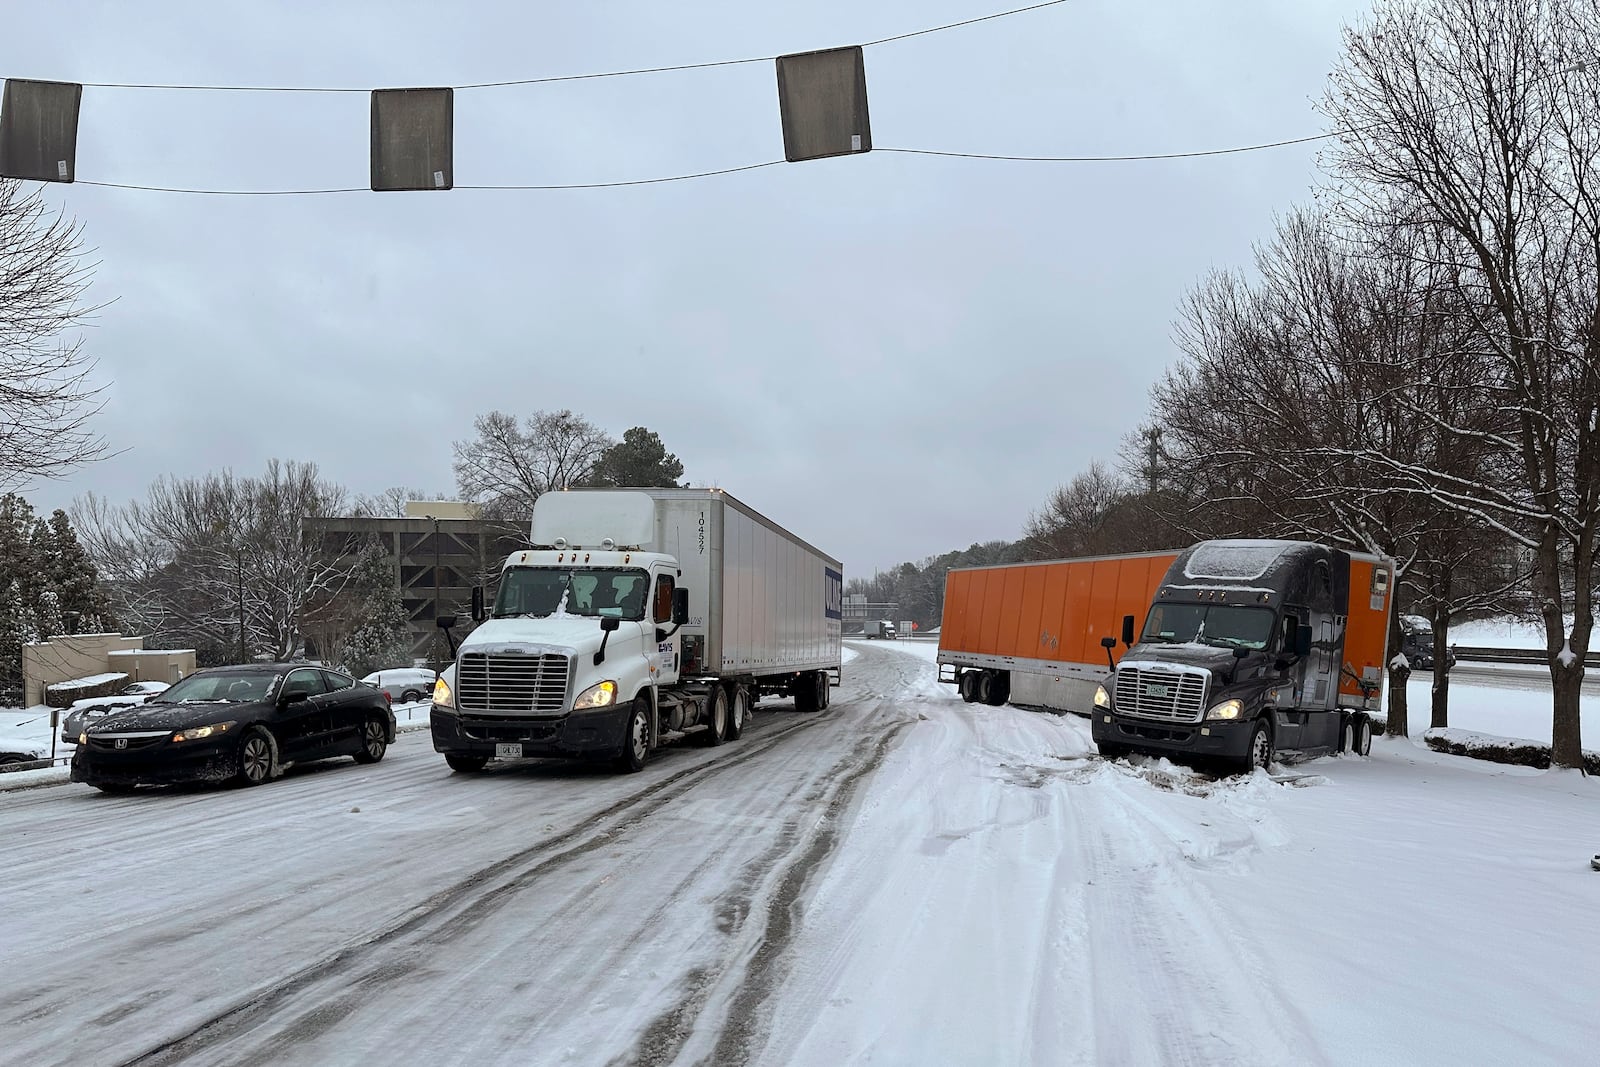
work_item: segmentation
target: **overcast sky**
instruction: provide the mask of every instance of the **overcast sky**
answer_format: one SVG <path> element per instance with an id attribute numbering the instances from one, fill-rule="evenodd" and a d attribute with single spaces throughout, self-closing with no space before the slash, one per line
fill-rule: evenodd
<path id="1" fill-rule="evenodd" d="M 82 221 L 101 262 L 92 296 L 112 300 L 88 338 L 109 391 L 98 427 L 121 455 L 26 493 L 45 510 L 92 491 L 125 502 L 161 474 L 257 473 L 269 457 L 308 460 L 356 494 L 398 485 L 453 490 L 450 447 L 482 412 L 574 409 L 616 436 L 635 424 L 657 430 L 695 485 L 717 484 L 844 562 L 849 577 L 1018 532 L 1053 487 L 1115 451 L 1143 418 L 1149 386 L 1173 359 L 1172 320 L 1183 293 L 1211 268 L 1242 265 L 1278 215 L 1311 197 L 1315 145 L 1199 160 L 1088 164 L 999 162 L 874 153 L 666 185 L 588 191 L 399 193 L 233 199 L 54 185 L 47 194 Z M 442 85 L 754 57 L 851 44 L 1019 6 L 1018 0 L 808 0 L 803 4 L 622 0 L 577 4 L 353 2 L 196 3 L 59 0 L 7 8 L 0 76 L 61 80 L 388 87 Z M 1338 54 L 1340 26 L 1367 10 L 1360 0 L 1080 0 L 866 50 L 873 146 L 1032 155 L 1130 154 L 1236 146 L 1323 132 L 1312 104 Z M 695 172 L 783 158 L 773 64 L 456 92 L 456 183 L 602 182 Z M 205 93 L 85 88 L 77 156 L 78 179 L 217 188 L 367 186 L 367 95 Z"/>

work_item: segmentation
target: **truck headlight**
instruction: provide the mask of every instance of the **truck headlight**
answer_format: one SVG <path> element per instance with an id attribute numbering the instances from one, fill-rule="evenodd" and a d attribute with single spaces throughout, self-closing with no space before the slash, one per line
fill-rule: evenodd
<path id="1" fill-rule="evenodd" d="M 1230 699 L 1212 706 L 1208 711 L 1206 717 L 1207 719 L 1234 720 L 1241 718 L 1244 712 L 1243 702 L 1239 699 Z"/>
<path id="2" fill-rule="evenodd" d="M 1112 705 L 1110 696 L 1104 685 L 1098 685 L 1093 699 L 1094 707 L 1105 709 L 1110 709 Z"/>
<path id="3" fill-rule="evenodd" d="M 575 701 L 573 707 L 575 711 L 596 709 L 610 706 L 615 703 L 617 688 L 615 681 L 606 680 L 589 687 L 580 694 Z"/>
<path id="4" fill-rule="evenodd" d="M 449 708 L 454 708 L 453 693 L 449 685 L 441 675 L 435 683 L 432 699 L 433 706 Z"/>

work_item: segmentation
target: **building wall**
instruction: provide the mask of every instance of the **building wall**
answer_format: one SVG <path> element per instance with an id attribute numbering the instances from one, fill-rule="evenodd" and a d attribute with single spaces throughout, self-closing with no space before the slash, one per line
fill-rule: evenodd
<path id="1" fill-rule="evenodd" d="M 47 641 L 30 643 L 23 647 L 24 704 L 30 706 L 44 703 L 46 687 L 79 678 L 114 672 L 128 673 L 130 680 L 172 681 L 171 672 L 175 667 L 185 674 L 195 669 L 194 650 L 143 651 L 143 637 L 112 634 L 58 635 Z"/>
<path id="2" fill-rule="evenodd" d="M 448 646 L 434 622 L 439 615 L 455 615 L 459 622 L 453 632 L 458 640 L 471 630 L 470 608 L 472 588 L 481 585 L 490 604 L 495 594 L 500 567 L 508 555 L 527 546 L 528 527 L 526 522 L 503 523 L 479 519 L 449 518 L 441 515 L 434 519 L 333 518 L 320 520 L 318 528 L 332 552 L 355 552 L 374 539 L 383 546 L 392 563 L 395 588 L 399 591 L 412 636 L 412 657 L 437 664 L 449 658 Z M 348 624 L 348 605 L 338 599 L 309 608 L 303 628 L 321 644 L 333 644 Z M 321 651 L 325 657 L 335 654 L 331 647 Z"/>

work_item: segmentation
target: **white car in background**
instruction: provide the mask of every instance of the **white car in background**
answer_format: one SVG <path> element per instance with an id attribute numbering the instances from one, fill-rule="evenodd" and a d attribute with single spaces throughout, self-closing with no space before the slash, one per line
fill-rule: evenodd
<path id="1" fill-rule="evenodd" d="M 361 679 L 362 684 L 384 691 L 393 703 L 415 703 L 431 699 L 437 674 L 434 670 L 422 668 L 393 668 L 374 672 Z"/>

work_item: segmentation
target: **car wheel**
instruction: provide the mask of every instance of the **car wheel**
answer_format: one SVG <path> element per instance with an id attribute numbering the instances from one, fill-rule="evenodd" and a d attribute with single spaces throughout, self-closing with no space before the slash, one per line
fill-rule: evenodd
<path id="1" fill-rule="evenodd" d="M 621 752 L 616 760 L 617 769 L 625 773 L 634 773 L 642 770 L 648 760 L 653 708 L 649 693 L 641 693 L 634 702 Z"/>
<path id="2" fill-rule="evenodd" d="M 736 740 L 741 737 L 748 712 L 748 699 L 746 689 L 742 686 L 735 686 L 731 689 L 728 704 L 729 710 L 728 721 L 727 740 Z"/>
<path id="3" fill-rule="evenodd" d="M 386 725 L 381 719 L 374 717 L 369 719 L 362 725 L 361 736 L 362 747 L 354 756 L 356 762 L 363 764 L 374 764 L 382 759 L 387 749 L 387 732 Z"/>
<path id="4" fill-rule="evenodd" d="M 259 785 L 274 776 L 277 763 L 275 742 L 269 732 L 260 727 L 252 727 L 246 732 L 240 747 L 237 780 L 241 785 L 250 786 Z"/>
<path id="5" fill-rule="evenodd" d="M 483 770 L 488 761 L 487 757 L 463 755 L 446 755 L 446 762 L 453 772 L 468 773 L 475 773 Z"/>
<path id="6" fill-rule="evenodd" d="M 408 689 L 402 693 L 402 702 L 406 703 L 417 702 L 423 700 L 423 695 L 420 691 L 413 689 Z"/>
<path id="7" fill-rule="evenodd" d="M 1273 748 L 1270 728 L 1264 720 L 1257 720 L 1251 733 L 1245 757 L 1240 768 L 1242 773 L 1249 774 L 1258 768 L 1265 770 L 1269 768 L 1273 758 Z"/>
<path id="8" fill-rule="evenodd" d="M 703 746 L 712 747 L 720 745 L 727 739 L 728 734 L 729 704 L 725 693 L 720 686 L 713 686 L 707 696 L 704 712 L 707 729 L 698 734 L 698 740 Z"/>

